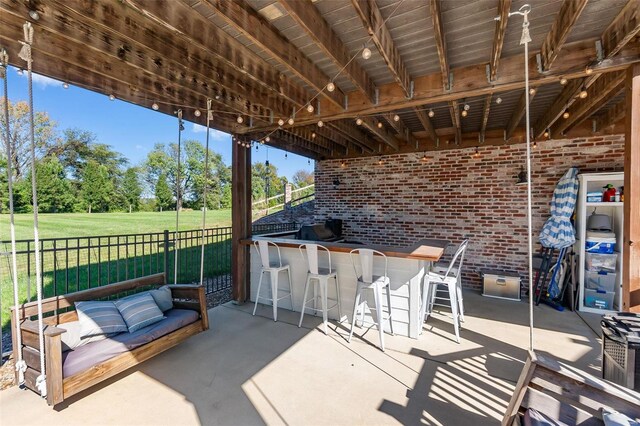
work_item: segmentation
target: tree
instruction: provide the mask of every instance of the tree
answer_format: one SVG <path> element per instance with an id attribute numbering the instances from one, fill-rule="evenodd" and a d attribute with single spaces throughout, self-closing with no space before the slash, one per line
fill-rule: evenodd
<path id="1" fill-rule="evenodd" d="M 36 165 L 36 177 L 38 208 L 39 212 L 46 213 L 63 213 L 72 211 L 75 200 L 69 182 L 66 178 L 63 167 L 56 157 L 47 157 Z M 32 197 L 31 192 L 29 189 L 29 197 Z M 31 178 L 25 179 L 29 183 Z M 27 188 L 31 189 L 30 184 Z"/>
<path id="2" fill-rule="evenodd" d="M 138 211 L 140 206 L 140 199 L 142 192 L 142 188 L 139 177 L 139 169 L 136 167 L 130 167 L 125 172 L 122 181 L 121 192 L 123 197 L 130 208 L 134 211 Z"/>
<path id="3" fill-rule="evenodd" d="M 172 192 L 168 184 L 166 174 L 162 172 L 155 183 L 155 189 L 156 205 L 160 210 L 172 208 L 173 204 L 173 197 Z"/>
<path id="4" fill-rule="evenodd" d="M 287 182 L 287 178 L 283 176 L 278 176 L 277 168 L 273 164 L 255 163 L 252 167 L 252 195 L 254 201 L 259 201 L 284 193 L 284 187 Z M 283 202 L 283 198 L 282 200 L 272 200 L 269 205 L 274 205 Z"/>
<path id="5" fill-rule="evenodd" d="M 292 177 L 292 183 L 296 188 L 300 188 L 314 184 L 314 172 L 309 172 L 305 170 L 297 170 Z"/>
<path id="6" fill-rule="evenodd" d="M 109 176 L 107 167 L 93 160 L 87 162 L 84 168 L 81 185 L 80 197 L 85 207 L 91 212 L 104 212 L 109 211 L 114 192 L 113 182 Z"/>
<path id="7" fill-rule="evenodd" d="M 29 169 L 30 159 L 30 111 L 28 103 L 24 101 L 20 101 L 13 103 L 8 100 L 9 114 L 10 143 L 12 154 L 12 165 L 14 176 L 17 180 L 25 177 Z M 47 156 L 49 152 L 48 151 L 55 142 L 56 123 L 50 119 L 47 113 L 38 111 L 34 112 L 36 156 L 40 158 Z M 7 124 L 4 114 L 0 114 L 0 137 L 3 149 L 6 147 L 6 128 Z M 0 97 L 0 105 L 4 105 L 5 99 Z"/>

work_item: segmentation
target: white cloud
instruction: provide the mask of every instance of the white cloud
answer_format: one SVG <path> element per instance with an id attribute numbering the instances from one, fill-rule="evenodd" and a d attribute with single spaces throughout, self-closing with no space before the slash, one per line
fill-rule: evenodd
<path id="1" fill-rule="evenodd" d="M 46 76 L 35 73 L 32 73 L 33 84 L 38 86 L 44 88 L 51 86 L 61 86 L 62 82 Z M 28 76 L 26 71 L 24 71 L 21 77 L 27 78 Z"/>
<path id="2" fill-rule="evenodd" d="M 136 150 L 142 150 L 145 148 L 142 145 L 138 144 L 136 144 L 135 147 Z"/>
<path id="3" fill-rule="evenodd" d="M 230 135 L 222 131 L 215 129 L 210 129 L 210 134 L 211 140 L 216 141 L 224 141 L 230 138 Z M 197 133 L 206 133 L 206 127 L 196 123 L 192 123 L 192 132 Z"/>
<path id="4" fill-rule="evenodd" d="M 205 133 L 206 131 L 206 127 L 198 124 L 196 123 L 192 123 L 192 131 L 195 133 Z"/>

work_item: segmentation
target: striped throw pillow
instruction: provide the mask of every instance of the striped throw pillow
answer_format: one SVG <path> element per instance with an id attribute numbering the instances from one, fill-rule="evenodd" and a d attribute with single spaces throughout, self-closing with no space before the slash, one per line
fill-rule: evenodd
<path id="1" fill-rule="evenodd" d="M 127 325 L 129 332 L 134 332 L 148 325 L 155 323 L 164 319 L 164 315 L 156 303 L 153 297 L 147 292 L 131 296 L 115 301 L 115 305 L 119 311 Z"/>
<path id="2" fill-rule="evenodd" d="M 115 334 L 127 331 L 127 327 L 120 313 L 112 301 L 85 301 L 75 303 L 76 310 L 80 324 L 80 334 L 81 338 L 85 338 L 93 336 Z"/>

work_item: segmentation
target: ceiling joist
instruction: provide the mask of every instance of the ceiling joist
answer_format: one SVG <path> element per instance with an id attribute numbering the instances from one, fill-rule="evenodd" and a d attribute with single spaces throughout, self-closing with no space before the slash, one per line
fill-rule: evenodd
<path id="1" fill-rule="evenodd" d="M 413 109 L 417 116 L 421 124 L 434 144 L 438 142 L 438 136 L 436 132 L 433 124 L 427 113 L 422 109 L 418 107 L 414 107 Z"/>
<path id="2" fill-rule="evenodd" d="M 626 100 L 622 99 L 603 114 L 596 118 L 596 130 L 601 131 L 609 126 L 613 126 L 625 117 L 626 111 Z"/>
<path id="3" fill-rule="evenodd" d="M 492 81 L 496 80 L 498 69 L 500 59 L 509 17 L 509 13 L 512 1 L 513 0 L 498 0 L 498 15 L 496 20 L 495 28 L 490 65 L 489 80 Z"/>
<path id="4" fill-rule="evenodd" d="M 564 0 L 556 19 L 553 24 L 542 45 L 540 55 L 540 65 L 543 72 L 549 71 L 553 63 L 557 57 L 574 25 L 577 21 L 580 15 L 586 6 L 588 0 Z"/>

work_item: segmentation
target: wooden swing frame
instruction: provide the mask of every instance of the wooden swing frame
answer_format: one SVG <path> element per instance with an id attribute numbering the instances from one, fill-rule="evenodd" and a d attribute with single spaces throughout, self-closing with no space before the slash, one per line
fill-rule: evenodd
<path id="1" fill-rule="evenodd" d="M 165 273 L 152 275 L 49 298 L 42 300 L 42 313 L 51 315 L 44 318 L 44 349 L 47 383 L 47 403 L 52 406 L 60 403 L 72 396 L 145 361 L 154 356 L 209 328 L 209 323 L 204 285 L 170 285 L 174 308 L 194 310 L 199 313 L 200 319 L 177 330 L 130 351 L 93 366 L 87 370 L 68 377 L 63 377 L 61 335 L 66 331 L 56 325 L 78 320 L 76 310 L 67 310 L 73 307 L 75 302 L 119 297 L 127 293 L 136 292 L 144 288 L 157 287 L 165 285 Z M 15 324 L 15 306 L 11 308 L 12 330 L 20 330 L 22 338 L 22 347 L 18 349 L 15 331 L 12 337 L 14 359 L 18 359 L 18 353 L 20 349 L 27 366 L 25 377 L 25 386 L 37 393 L 36 380 L 41 373 L 39 361 L 40 353 L 38 322 L 30 319 L 37 315 L 37 302 L 30 302 L 18 306 L 19 328 Z M 16 385 L 19 377 L 16 372 Z"/>

